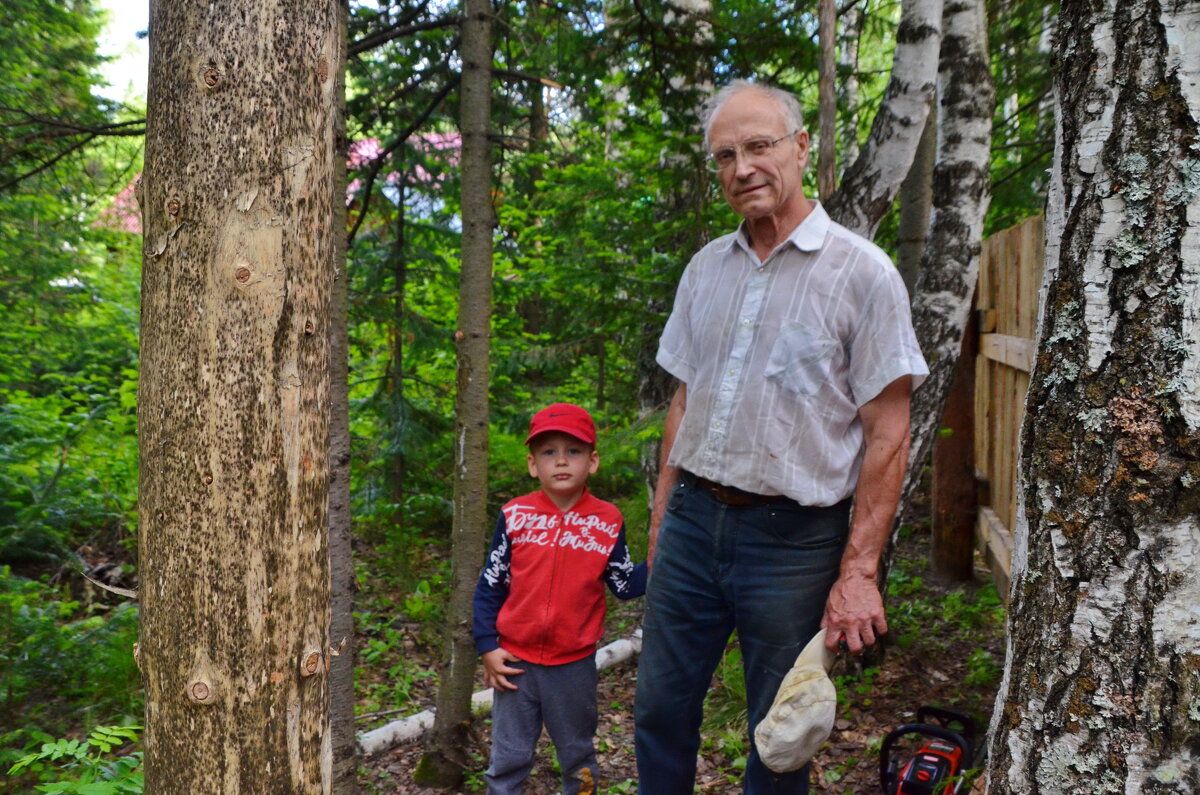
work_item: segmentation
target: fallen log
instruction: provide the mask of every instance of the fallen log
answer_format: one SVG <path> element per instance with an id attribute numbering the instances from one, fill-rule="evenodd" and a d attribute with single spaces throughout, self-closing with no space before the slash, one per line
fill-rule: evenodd
<path id="1" fill-rule="evenodd" d="M 429 709 L 358 735 L 359 752 L 364 755 L 375 754 L 389 749 L 401 743 L 419 738 L 433 726 L 435 710 Z M 596 654 L 597 671 L 601 671 L 632 658 L 641 652 L 641 629 L 639 628 L 630 637 L 617 640 L 599 649 Z M 477 714 L 490 712 L 492 702 L 493 690 L 489 688 L 472 694 L 472 711 Z"/>

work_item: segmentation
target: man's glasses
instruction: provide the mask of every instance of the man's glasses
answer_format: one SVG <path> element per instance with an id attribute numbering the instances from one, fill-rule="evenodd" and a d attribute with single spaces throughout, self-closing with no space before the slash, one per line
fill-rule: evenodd
<path id="1" fill-rule="evenodd" d="M 717 172 L 722 171 L 735 165 L 739 151 L 745 159 L 750 160 L 765 158 L 772 152 L 778 143 L 795 135 L 797 130 L 775 139 L 759 138 L 747 140 L 735 145 L 720 148 L 708 153 L 706 160 L 710 169 Z"/>

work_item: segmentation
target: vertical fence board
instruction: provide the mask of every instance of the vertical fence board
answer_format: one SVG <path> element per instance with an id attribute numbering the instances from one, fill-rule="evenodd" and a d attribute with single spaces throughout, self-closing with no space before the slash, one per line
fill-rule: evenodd
<path id="1" fill-rule="evenodd" d="M 980 354 L 976 357 L 975 448 L 980 514 L 976 526 L 976 541 L 992 569 L 999 590 L 1006 597 L 1014 526 L 1016 520 L 1018 443 L 1024 412 L 1024 401 L 1030 378 L 1020 357 L 988 355 L 988 351 L 1008 351 L 1023 343 L 1036 351 L 1036 329 L 1044 247 L 1042 218 L 1034 217 L 984 240 L 975 307 L 980 317 L 994 317 L 994 324 L 980 324 Z M 984 344 L 992 333 L 991 345 Z"/>

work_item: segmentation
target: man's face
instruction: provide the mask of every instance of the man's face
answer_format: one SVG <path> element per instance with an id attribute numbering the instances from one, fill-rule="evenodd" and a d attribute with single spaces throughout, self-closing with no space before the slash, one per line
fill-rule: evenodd
<path id="1" fill-rule="evenodd" d="M 753 220 L 784 212 L 803 199 L 802 176 L 808 160 L 809 140 L 807 130 L 791 135 L 776 102 L 751 90 L 731 97 L 717 114 L 709 130 L 710 151 L 732 146 L 739 150 L 733 164 L 717 172 L 726 200 L 738 215 Z M 762 156 L 748 156 L 740 151 L 742 142 L 753 140 L 773 141 L 782 138 Z"/>

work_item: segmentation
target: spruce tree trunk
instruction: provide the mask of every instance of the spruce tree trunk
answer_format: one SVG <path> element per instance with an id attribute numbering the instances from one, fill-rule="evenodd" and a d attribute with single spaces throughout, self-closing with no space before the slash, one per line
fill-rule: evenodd
<path id="1" fill-rule="evenodd" d="M 327 678 L 330 599 L 327 533 L 330 295 L 335 269 L 334 164 L 340 33 L 337 2 L 152 0 L 150 7 L 150 67 L 145 165 L 140 198 L 144 218 L 141 372 L 139 388 L 139 548 L 142 610 L 139 657 L 145 689 L 145 789 L 153 793 L 330 792 L 331 756 Z"/>
<path id="2" fill-rule="evenodd" d="M 347 40 L 348 7 L 345 0 L 338 0 L 339 52 L 335 70 L 338 80 L 335 96 L 337 119 L 336 123 L 333 192 L 335 263 L 338 272 L 332 288 L 330 315 L 330 345 L 329 506 L 328 510 L 331 593 L 330 647 L 338 652 L 331 662 L 329 673 L 330 713 L 332 736 L 332 791 L 338 795 L 355 795 L 359 790 L 357 778 L 357 739 L 354 720 L 355 692 L 354 684 L 355 648 L 353 615 L 355 583 L 352 549 L 352 517 L 350 501 L 351 439 L 349 425 L 349 386 L 347 236 L 346 176 L 348 147 L 345 125 L 345 55 Z"/>
<path id="3" fill-rule="evenodd" d="M 442 669 L 436 707 L 436 717 L 428 747 L 415 776 L 419 782 L 448 788 L 460 782 L 463 769 L 468 763 L 466 737 L 470 722 L 470 704 L 477 659 L 471 632 L 473 592 L 486 549 L 488 528 L 487 503 L 489 346 L 494 213 L 491 198 L 491 174 L 489 145 L 492 67 L 491 8 L 489 0 L 465 0 L 461 52 L 463 64 L 460 105 L 462 141 L 462 260 L 457 333 L 458 359 L 456 405 L 452 588 L 447 613 L 447 657 Z"/>
<path id="4" fill-rule="evenodd" d="M 1200 636 L 1196 616 L 1200 593 L 1195 559 L 1200 548 L 1200 410 L 1200 134 L 1200 6 L 1197 2 L 1106 1 L 1063 3 L 1056 49 L 1056 148 L 1046 220 L 1046 266 L 1039 341 L 1022 435 L 1019 517 L 1014 549 L 1008 654 L 990 750 L 990 793 L 1193 793 L 1200 790 L 1195 741 L 1200 734 Z"/>

